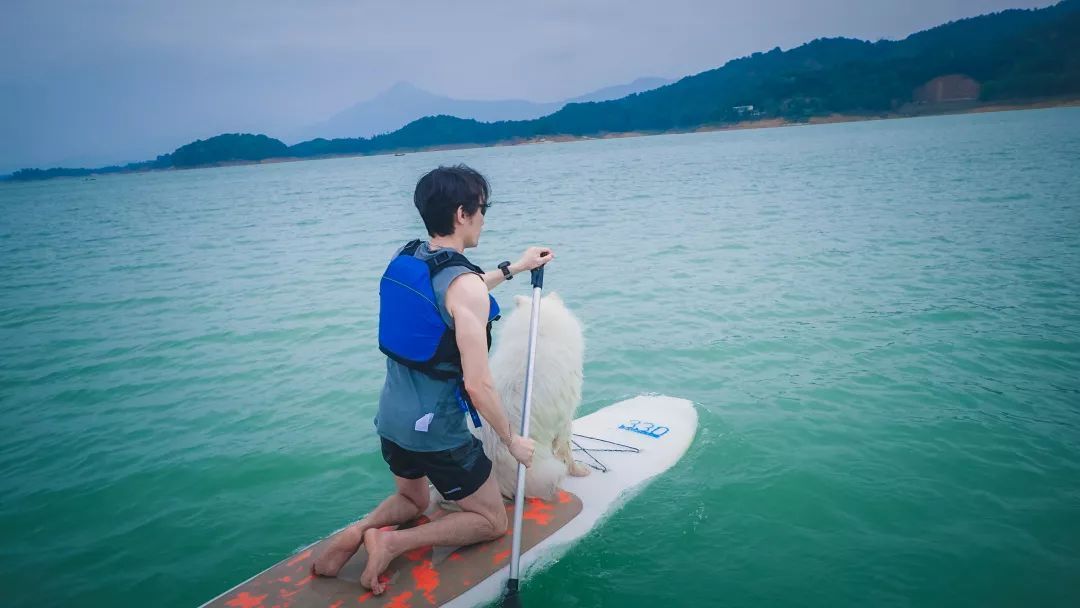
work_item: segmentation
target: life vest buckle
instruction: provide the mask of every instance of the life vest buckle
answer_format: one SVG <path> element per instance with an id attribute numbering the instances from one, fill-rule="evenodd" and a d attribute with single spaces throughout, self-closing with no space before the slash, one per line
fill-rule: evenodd
<path id="1" fill-rule="evenodd" d="M 432 261 L 438 268 L 449 262 L 453 257 L 453 251 L 444 249 L 438 252 L 433 256 Z"/>

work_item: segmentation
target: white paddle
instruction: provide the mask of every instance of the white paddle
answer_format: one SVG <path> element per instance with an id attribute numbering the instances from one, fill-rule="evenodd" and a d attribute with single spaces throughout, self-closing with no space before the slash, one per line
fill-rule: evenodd
<path id="1" fill-rule="evenodd" d="M 504 608 L 511 608 L 520 606 L 518 591 L 520 572 L 521 538 L 525 492 L 526 466 L 518 464 L 514 509 L 513 530 L 510 572 L 503 604 Z M 529 427 L 536 344 L 539 320 L 539 311 L 543 282 L 544 266 L 531 270 L 531 283 L 533 288 L 528 347 L 528 355 L 520 435 L 527 438 L 529 434 Z"/>

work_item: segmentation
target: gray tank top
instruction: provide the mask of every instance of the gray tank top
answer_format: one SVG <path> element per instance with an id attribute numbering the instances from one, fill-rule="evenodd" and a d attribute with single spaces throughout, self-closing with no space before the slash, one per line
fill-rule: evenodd
<path id="1" fill-rule="evenodd" d="M 466 422 L 467 414 L 461 410 L 456 396 L 459 380 L 438 380 L 386 358 L 386 379 L 380 396 L 378 412 L 374 421 L 379 435 L 408 450 L 423 452 L 447 450 L 462 446 L 473 439 Z M 455 278 L 472 271 L 462 266 L 452 266 L 441 270 L 432 277 L 432 284 L 440 314 L 450 328 L 454 328 L 453 319 L 446 309 L 445 298 L 448 287 Z M 424 260 L 435 256 L 426 240 L 417 249 L 413 257 Z M 401 253 L 399 248 L 394 257 Z"/>

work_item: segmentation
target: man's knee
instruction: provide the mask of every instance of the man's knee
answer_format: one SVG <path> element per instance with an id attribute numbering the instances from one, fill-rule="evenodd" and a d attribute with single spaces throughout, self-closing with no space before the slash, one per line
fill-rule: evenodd
<path id="1" fill-rule="evenodd" d="M 492 517 L 489 521 L 491 529 L 491 533 L 490 540 L 494 540 L 506 534 L 509 524 L 507 515 L 505 509 L 495 509 Z"/>
<path id="2" fill-rule="evenodd" d="M 428 509 L 430 502 L 430 495 L 426 492 L 423 493 L 413 494 L 408 497 L 413 503 L 416 506 L 419 513 L 423 513 Z"/>
<path id="3" fill-rule="evenodd" d="M 430 493 L 425 485 L 422 489 L 416 488 L 399 488 L 398 493 L 415 505 L 419 513 L 424 513 L 427 509 L 430 503 Z"/>

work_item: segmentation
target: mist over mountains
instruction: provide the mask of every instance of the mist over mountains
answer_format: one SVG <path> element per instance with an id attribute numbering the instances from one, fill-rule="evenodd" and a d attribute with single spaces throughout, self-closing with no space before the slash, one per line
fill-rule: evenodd
<path id="1" fill-rule="evenodd" d="M 644 77 L 629 83 L 607 87 L 574 98 L 553 102 L 537 102 L 526 100 L 472 100 L 456 99 L 429 92 L 406 82 L 400 82 L 371 99 L 359 102 L 340 112 L 325 121 L 286 135 L 283 139 L 297 141 L 319 138 L 369 137 L 394 131 L 418 119 L 428 116 L 446 115 L 486 122 L 536 119 L 554 113 L 569 103 L 577 103 L 606 101 L 657 88 L 669 84 L 674 81 L 657 77 Z"/>

